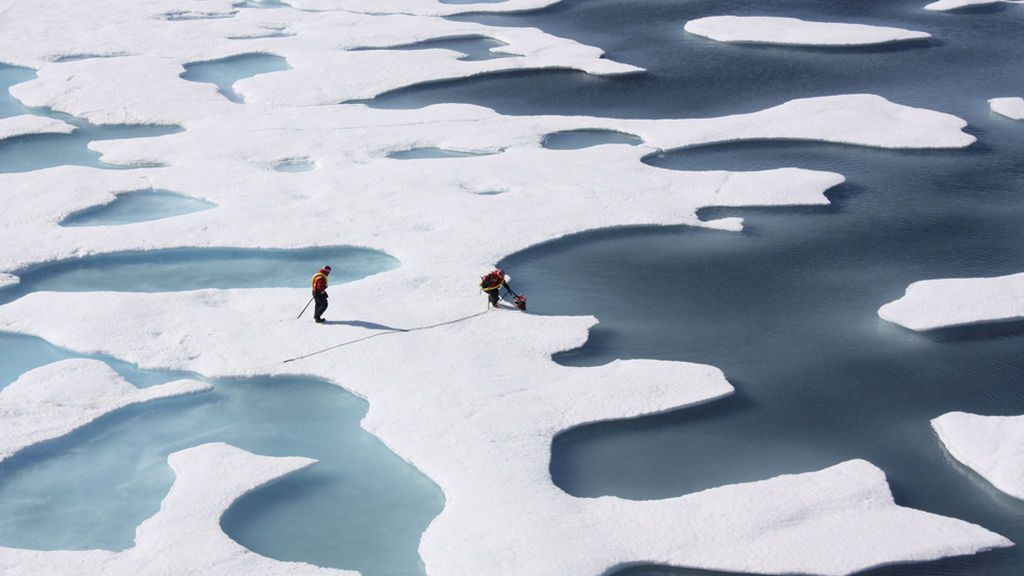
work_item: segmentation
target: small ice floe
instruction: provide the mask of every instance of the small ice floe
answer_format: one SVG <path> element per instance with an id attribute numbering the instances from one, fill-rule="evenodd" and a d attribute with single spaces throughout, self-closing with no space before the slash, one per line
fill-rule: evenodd
<path id="1" fill-rule="evenodd" d="M 925 9 L 935 11 L 948 11 L 966 8 L 988 6 L 1001 3 L 1016 4 L 1024 3 L 1024 0 L 939 0 L 925 6 Z"/>
<path id="2" fill-rule="evenodd" d="M 183 395 L 210 390 L 210 385 L 192 380 L 182 380 L 142 389 L 134 387 L 101 361 L 85 359 L 70 359 L 53 363 L 28 372 L 0 391 L 0 462 L 8 458 L 26 447 L 63 436 L 111 412 L 124 407 L 156 399 Z"/>
<path id="3" fill-rule="evenodd" d="M 156 514 L 137 527 L 135 547 L 119 552 L 103 550 L 43 551 L 0 547 L 0 572 L 6 576 L 106 574 L 117 575 L 209 573 L 211 565 L 217 567 L 216 573 L 227 575 L 258 574 L 262 576 L 358 576 L 358 572 L 324 568 L 300 562 L 288 562 L 271 559 L 247 550 L 225 534 L 220 525 L 221 516 L 240 497 L 270 482 L 312 466 L 317 461 L 301 457 L 271 457 L 259 456 L 223 443 L 209 443 L 170 454 L 168 462 L 175 475 L 175 481 Z"/>
<path id="4" fill-rule="evenodd" d="M 772 17 L 713 16 L 689 21 L 684 27 L 687 32 L 721 42 L 827 47 L 856 46 L 865 46 L 924 40 L 932 36 L 928 33 L 897 28 L 847 23 L 812 22 L 794 18 Z"/>
<path id="5" fill-rule="evenodd" d="M 953 326 L 1024 319 L 1024 273 L 1005 276 L 987 278 L 940 279 L 915 282 L 908 287 L 904 296 L 881 307 L 878 312 L 881 318 L 916 331 L 929 330 Z"/>
<path id="6" fill-rule="evenodd" d="M 995 98 L 989 100 L 990 107 L 993 112 L 1014 120 L 1024 120 L 1024 98 L 1020 97 L 1006 97 L 1004 98 Z"/>
<path id="7" fill-rule="evenodd" d="M 1024 499 L 1024 416 L 985 416 L 961 412 L 950 412 L 932 420 L 931 425 L 948 451 L 954 458 L 980 475 L 998 489 L 1016 498 Z"/>
<path id="8" fill-rule="evenodd" d="M 0 119 L 0 141 L 29 135 L 48 134 L 70 134 L 76 130 L 75 126 L 58 119 L 34 115 L 27 114 Z"/>

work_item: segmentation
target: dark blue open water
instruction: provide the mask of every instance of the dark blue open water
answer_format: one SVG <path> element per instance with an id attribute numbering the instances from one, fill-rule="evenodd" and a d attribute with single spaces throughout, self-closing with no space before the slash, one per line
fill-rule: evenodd
<path id="1" fill-rule="evenodd" d="M 719 485 L 823 468 L 850 458 L 866 458 L 886 471 L 898 503 L 975 522 L 1024 544 L 1024 504 L 998 492 L 948 457 L 928 425 L 931 418 L 952 410 L 1004 415 L 1024 413 L 1024 322 L 916 334 L 877 319 L 877 307 L 900 296 L 911 281 L 934 277 L 1005 274 L 1024 270 L 1024 126 L 989 113 L 987 98 L 1024 93 L 1024 10 L 1014 6 L 939 15 L 921 10 L 922 2 L 570 2 L 538 13 L 504 17 L 469 17 L 494 24 L 532 25 L 605 48 L 613 59 L 647 67 L 649 74 L 603 80 L 569 72 L 505 75 L 405 90 L 380 98 L 378 106 L 412 106 L 435 101 L 470 101 L 510 113 L 558 112 L 633 117 L 703 117 L 754 110 L 798 97 L 857 92 L 877 93 L 899 102 L 954 113 L 968 120 L 980 143 L 964 151 L 892 152 L 822 144 L 757 142 L 682 150 L 646 159 L 664 169 L 756 169 L 791 166 L 838 171 L 849 181 L 831 192 L 831 208 L 707 210 L 702 217 L 746 216 L 748 229 L 740 234 L 679 228 L 620 230 L 582 235 L 516 254 L 500 264 L 514 273 L 518 288 L 531 295 L 531 312 L 545 314 L 595 314 L 601 321 L 585 348 L 557 357 L 568 365 L 599 365 L 615 358 L 649 357 L 710 363 L 723 369 L 737 389 L 736 397 L 699 408 L 656 417 L 587 426 L 557 437 L 550 467 L 556 484 L 581 498 L 609 494 L 638 499 L 671 497 Z M 921 45 L 848 51 L 723 45 L 687 35 L 680 28 L 690 18 L 720 14 L 772 15 L 893 25 L 932 32 L 937 40 Z M 966 558 L 876 570 L 875 574 L 1005 576 L 1024 574 L 1024 551 L 1009 549 Z M 631 575 L 698 573 L 649 566 L 628 571 Z"/>

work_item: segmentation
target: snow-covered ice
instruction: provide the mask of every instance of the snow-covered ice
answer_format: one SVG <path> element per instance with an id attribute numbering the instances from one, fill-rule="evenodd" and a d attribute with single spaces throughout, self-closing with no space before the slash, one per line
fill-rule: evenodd
<path id="1" fill-rule="evenodd" d="M 16 275 L 5 273 L 0 273 L 0 289 L 16 285 L 20 282 L 20 278 Z"/>
<path id="2" fill-rule="evenodd" d="M 387 5 L 361 0 L 297 0 L 279 10 L 245 9 L 223 0 L 13 4 L 4 15 L 21 25 L 0 37 L 0 61 L 38 67 L 38 77 L 12 89 L 24 104 L 51 108 L 99 123 L 159 123 L 183 126 L 177 135 L 91 142 L 107 163 L 138 168 L 119 171 L 70 166 L 0 176 L 6 204 L 0 234 L 0 270 L 11 274 L 40 263 L 103 253 L 178 247 L 296 248 L 325 245 L 361 246 L 387 252 L 402 261 L 399 268 L 332 288 L 328 316 L 408 329 L 460 319 L 438 328 L 385 333 L 354 321 L 318 326 L 293 320 L 307 289 L 213 289 L 164 293 L 34 292 L 0 308 L 0 329 L 37 335 L 76 351 L 103 353 L 147 367 L 190 370 L 209 376 L 300 374 L 327 379 L 369 400 L 364 426 L 442 487 L 447 505 L 424 535 L 420 549 L 429 574 L 598 574 L 639 561 L 738 571 L 843 574 L 884 564 L 925 560 L 1011 545 L 1005 538 L 972 524 L 895 505 L 880 469 L 856 460 L 823 470 L 655 501 L 573 498 L 552 485 L 548 466 L 553 435 L 590 422 L 658 413 L 718 399 L 733 390 L 717 368 L 686 363 L 631 359 L 589 369 L 559 366 L 551 354 L 582 346 L 596 319 L 544 317 L 501 311 L 484 314 L 475 279 L 503 256 L 580 231 L 627 225 L 690 225 L 739 230 L 738 217 L 702 222 L 696 212 L 706 206 L 826 204 L 825 192 L 844 180 L 841 174 L 786 167 L 754 172 L 664 170 L 640 162 L 646 156 L 674 148 L 747 140 L 808 140 L 897 149 L 962 148 L 975 142 L 960 118 L 863 94 L 801 99 L 719 118 L 648 120 L 555 116 L 505 116 L 477 105 L 447 104 L 412 110 L 378 110 L 362 104 L 332 105 L 420 83 L 509 70 L 560 68 L 607 75 L 637 72 L 638 68 L 602 57 L 601 50 L 532 29 L 488 26 L 433 17 L 469 11 L 511 11 L 549 5 L 549 0 L 470 5 L 410 0 Z M 19 574 L 99 572 L 116 576 L 185 567 L 197 573 L 338 573 L 266 560 L 230 542 L 217 527 L 218 514 L 239 495 L 309 461 L 264 459 L 223 446 L 206 446 L 171 456 L 179 478 L 158 515 L 140 527 L 137 547 L 122 553 L 0 550 L 0 570 Z M 67 215 L 109 202 L 118 192 L 162 188 L 214 202 L 218 208 L 108 231 L 58 225 Z M 212 86 L 181 79 L 186 64 L 254 53 L 286 58 L 291 69 L 253 76 L 233 84 L 244 105 L 231 103 Z M 454 50 L 368 51 L 451 36 L 481 36 L 500 41 L 514 58 L 464 62 Z M 644 143 L 556 151 L 542 147 L 545 135 L 574 130 L 607 130 L 637 135 Z M 427 148 L 489 153 L 441 160 L 388 158 L 394 152 Z M 297 174 L 270 169 L 295 158 L 317 167 Z M 127 54 L 119 57 L 55 61 L 72 54 Z M 496 234 L 480 242 L 480 230 L 515 230 L 515 234 Z M 306 355 L 375 334 L 382 336 Z M 38 316 L 41 305 L 59 324 Z"/>
<path id="3" fill-rule="evenodd" d="M 904 296 L 897 300 L 883 305 L 878 311 L 879 317 L 917 331 L 936 329 L 959 325 L 1016 320 L 1024 318 L 1024 273 L 998 277 L 926 280 L 913 283 L 908 287 Z"/>
<path id="4" fill-rule="evenodd" d="M 226 444 L 212 443 L 173 453 L 167 459 L 176 476 L 173 486 L 161 504 L 160 511 L 137 528 L 134 548 L 120 552 L 97 550 L 75 551 L 40 551 L 0 548 L 0 573 L 11 576 L 73 576 L 107 574 L 140 575 L 195 574 L 293 576 L 354 576 L 359 573 L 318 567 L 303 563 L 278 561 L 255 554 L 234 542 L 220 528 L 220 517 L 234 501 L 262 485 L 313 465 L 315 460 L 299 457 L 277 458 L 258 456 Z"/>
<path id="5" fill-rule="evenodd" d="M 0 390 L 0 462 L 26 447 L 63 436 L 115 410 L 148 401 L 200 392 L 212 389 L 208 384 L 191 380 L 182 380 L 142 389 L 136 388 L 122 378 L 102 361 L 83 359 L 70 359 L 53 363 L 25 373 L 16 381 Z"/>
<path id="6" fill-rule="evenodd" d="M 1024 0 L 939 0 L 925 6 L 925 9 L 936 11 L 948 11 L 961 9 L 965 8 L 985 6 L 1002 3 L 1013 4 L 1023 4 Z"/>
<path id="7" fill-rule="evenodd" d="M 989 100 L 991 110 L 996 113 L 1000 114 L 1014 120 L 1024 120 L 1024 98 L 1020 97 L 1006 97 L 1002 98 L 995 98 Z"/>
<path id="8" fill-rule="evenodd" d="M 684 29 L 693 34 L 722 42 L 809 46 L 863 46 L 920 40 L 930 38 L 930 33 L 890 27 L 848 23 L 814 22 L 793 18 L 757 16 L 713 16 L 691 20 L 685 24 Z"/>
<path id="9" fill-rule="evenodd" d="M 1017 498 L 1024 499 L 1024 416 L 985 416 L 961 412 L 950 412 L 932 420 L 932 426 L 951 455 L 959 461 L 976 472 L 1001 491 Z"/>
<path id="10" fill-rule="evenodd" d="M 0 142 L 12 138 L 30 135 L 47 134 L 69 134 L 76 130 L 74 126 L 63 121 L 42 116 L 26 114 L 5 118 L 0 118 Z"/>

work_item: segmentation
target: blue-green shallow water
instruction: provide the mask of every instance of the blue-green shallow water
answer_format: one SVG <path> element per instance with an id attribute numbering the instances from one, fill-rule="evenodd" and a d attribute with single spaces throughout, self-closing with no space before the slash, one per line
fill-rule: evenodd
<path id="1" fill-rule="evenodd" d="M 402 576 L 424 573 L 417 552 L 419 535 L 440 511 L 444 501 L 438 488 L 358 426 L 367 409 L 365 402 L 335 386 L 316 380 L 291 377 L 214 381 L 215 391 L 121 410 L 61 440 L 34 447 L 0 465 L 0 545 L 44 549 L 131 548 L 135 526 L 156 512 L 174 477 L 165 459 L 169 453 L 208 442 L 222 441 L 259 454 L 275 456 L 307 456 L 319 460 L 319 464 L 240 499 L 221 520 L 226 533 L 243 545 L 270 557 L 359 570 L 365 574 Z"/>
<path id="2" fill-rule="evenodd" d="M 181 128 L 177 126 L 151 125 L 95 125 L 76 117 L 50 110 L 26 107 L 10 95 L 9 87 L 35 78 L 35 72 L 30 69 L 0 64 L 0 118 L 29 114 L 58 119 L 75 126 L 76 130 L 70 134 L 42 134 L 21 136 L 0 141 L 0 173 L 24 172 L 64 165 L 87 166 L 108 169 L 131 169 L 139 166 L 121 166 L 104 163 L 100 159 L 100 154 L 88 149 L 89 142 L 99 140 L 139 138 L 160 136 L 180 132 Z"/>
<path id="3" fill-rule="evenodd" d="M 21 283 L 0 291 L 0 303 L 8 302 L 34 291 L 97 291 L 160 292 L 205 289 L 296 287 L 306 287 L 312 274 L 325 265 L 332 265 L 331 285 L 352 281 L 397 267 L 400 263 L 388 254 L 375 250 L 343 246 L 288 250 L 224 248 L 189 248 L 119 253 L 93 256 L 41 265 L 19 273 Z"/>
<path id="4" fill-rule="evenodd" d="M 59 225 L 72 227 L 81 226 L 115 226 L 162 219 L 215 208 L 216 204 L 199 199 L 164 190 L 141 190 L 119 194 L 116 199 L 108 204 L 84 210 L 73 214 L 61 221 Z"/>

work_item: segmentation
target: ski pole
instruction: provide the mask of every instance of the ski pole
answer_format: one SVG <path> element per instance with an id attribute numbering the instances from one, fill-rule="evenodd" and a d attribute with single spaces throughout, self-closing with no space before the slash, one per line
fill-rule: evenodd
<path id="1" fill-rule="evenodd" d="M 303 308 L 299 315 L 295 318 L 297 319 L 301 318 L 305 311 L 308 307 L 313 301 L 314 297 L 311 297 L 311 298 Z"/>

